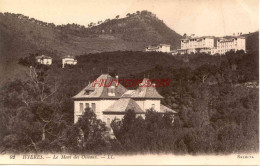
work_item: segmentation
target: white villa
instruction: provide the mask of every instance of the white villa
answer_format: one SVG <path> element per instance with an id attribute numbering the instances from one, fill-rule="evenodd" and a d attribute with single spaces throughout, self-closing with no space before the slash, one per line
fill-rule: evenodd
<path id="1" fill-rule="evenodd" d="M 144 79 L 143 81 L 136 90 L 128 90 L 120 84 L 117 85 L 115 81 L 108 87 L 102 86 L 97 82 L 93 82 L 80 91 L 77 95 L 73 97 L 74 103 L 74 123 L 78 122 L 78 118 L 84 113 L 85 108 L 90 107 L 96 114 L 98 119 L 100 119 L 107 124 L 107 127 L 110 128 L 110 124 L 114 118 L 122 119 L 124 115 L 127 110 L 131 109 L 135 111 L 137 115 L 144 115 L 147 109 L 153 109 L 164 114 L 167 110 L 173 113 L 177 113 L 175 111 L 161 104 L 161 99 L 163 98 L 157 91 L 155 87 L 145 87 L 141 86 L 148 80 Z M 106 80 L 106 85 L 112 80 L 119 80 L 116 79 L 107 74 L 102 74 L 95 80 L 97 81 L 102 80 Z"/>
<path id="2" fill-rule="evenodd" d="M 65 64 L 72 65 L 76 65 L 77 64 L 77 60 L 75 60 L 75 57 L 70 55 L 66 55 L 68 56 L 64 56 L 62 59 L 62 68 L 66 67 L 65 66 Z"/>
<path id="3" fill-rule="evenodd" d="M 149 46 L 146 48 L 146 52 L 152 52 L 153 51 L 158 52 L 162 52 L 169 53 L 170 51 L 170 45 L 166 44 L 160 44 L 156 46 Z"/>
<path id="4" fill-rule="evenodd" d="M 52 64 L 52 58 L 48 56 L 44 55 L 41 55 L 36 57 L 36 62 L 41 63 L 39 64 L 50 65 Z"/>

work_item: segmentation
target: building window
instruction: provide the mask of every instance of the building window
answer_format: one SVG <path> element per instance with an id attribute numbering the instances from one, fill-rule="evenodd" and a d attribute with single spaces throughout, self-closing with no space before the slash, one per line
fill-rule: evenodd
<path id="1" fill-rule="evenodd" d="M 87 95 L 91 94 L 90 93 L 90 91 L 86 90 L 84 94 Z"/>
<path id="2" fill-rule="evenodd" d="M 107 123 L 108 131 L 111 131 L 111 129 L 110 122 L 111 124 L 110 118 L 107 118 Z"/>
<path id="3" fill-rule="evenodd" d="M 108 96 L 115 96 L 115 86 L 112 86 L 108 88 Z"/>
<path id="4" fill-rule="evenodd" d="M 83 103 L 80 103 L 80 112 L 83 112 Z"/>
<path id="5" fill-rule="evenodd" d="M 92 103 L 92 108 L 93 112 L 96 112 L 96 104 L 94 103 Z"/>
<path id="6" fill-rule="evenodd" d="M 110 126 L 110 118 L 107 118 L 107 125 Z"/>
<path id="7" fill-rule="evenodd" d="M 86 103 L 85 106 L 87 108 L 89 108 L 89 103 Z"/>

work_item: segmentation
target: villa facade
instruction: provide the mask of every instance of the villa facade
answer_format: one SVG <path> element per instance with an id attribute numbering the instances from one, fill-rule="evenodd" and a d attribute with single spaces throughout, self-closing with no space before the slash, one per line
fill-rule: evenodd
<path id="1" fill-rule="evenodd" d="M 126 111 L 130 109 L 135 111 L 136 115 L 144 115 L 147 109 L 152 109 L 158 112 L 162 113 L 169 112 L 176 113 L 175 111 L 161 104 L 161 99 L 164 99 L 157 91 L 155 87 L 147 87 L 143 86 L 148 79 L 144 79 L 143 81 L 136 90 L 128 90 L 123 86 L 115 81 L 116 79 L 107 74 L 102 74 L 93 82 L 80 91 L 77 95 L 73 97 L 74 103 L 74 124 L 78 121 L 79 117 L 83 115 L 85 109 L 88 108 L 92 109 L 96 114 L 98 119 L 100 119 L 107 124 L 110 129 L 110 124 L 113 119 L 122 119 Z M 112 82 L 110 86 L 101 86 L 100 80 L 106 80 L 106 84 Z"/>

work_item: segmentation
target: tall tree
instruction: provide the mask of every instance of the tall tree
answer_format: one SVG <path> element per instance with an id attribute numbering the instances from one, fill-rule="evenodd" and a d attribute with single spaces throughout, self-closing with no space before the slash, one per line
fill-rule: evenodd
<path id="1" fill-rule="evenodd" d="M 77 151 L 86 152 L 86 151 L 91 152 L 95 152 L 93 151 L 99 152 L 103 150 L 101 149 L 105 149 L 108 144 L 108 138 L 106 137 L 106 133 L 107 129 L 105 125 L 105 123 L 98 119 L 97 119 L 96 115 L 90 108 L 86 108 L 84 113 L 79 119 L 77 123 L 67 130 L 70 131 L 74 130 L 72 133 L 68 131 L 66 137 L 64 146 L 65 145 L 68 151 L 72 151 L 73 152 Z"/>

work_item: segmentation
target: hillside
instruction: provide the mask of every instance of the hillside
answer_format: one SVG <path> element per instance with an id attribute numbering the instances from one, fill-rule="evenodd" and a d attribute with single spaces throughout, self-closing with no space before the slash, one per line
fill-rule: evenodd
<path id="1" fill-rule="evenodd" d="M 1 71 L 6 71 L 0 73 L 0 78 L 13 76 L 19 78 L 22 67 L 17 65 L 17 61 L 21 57 L 27 56 L 31 53 L 46 53 L 54 58 L 68 54 L 75 55 L 87 54 L 86 53 L 108 52 L 120 50 L 126 50 L 139 51 L 144 50 L 145 46 L 152 44 L 166 43 L 170 44 L 175 48 L 180 46 L 179 40 L 181 36 L 169 28 L 152 13 L 145 11 L 138 14 L 133 14 L 121 19 L 117 19 L 107 20 L 96 25 L 92 23 L 88 28 L 76 24 L 60 25 L 57 26 L 52 23 L 46 23 L 20 14 L 0 13 L 0 32 L 1 36 L 0 40 L 0 49 L 1 53 L 0 60 Z"/>
<path id="2" fill-rule="evenodd" d="M 224 56 L 210 56 L 203 54 L 198 54 L 183 56 L 172 56 L 164 53 L 148 52 L 117 51 L 83 55 L 78 57 L 78 65 L 61 68 L 61 61 L 56 61 L 52 66 L 36 66 L 36 71 L 38 75 L 37 81 L 28 78 L 29 82 L 21 81 L 9 82 L 0 88 L 0 132 L 0 149 L 5 153 L 30 152 L 49 153 L 58 152 L 65 153 L 70 152 L 99 153 L 132 154 L 137 154 L 133 146 L 140 147 L 145 144 L 144 153 L 149 153 L 156 148 L 159 152 L 191 154 L 224 154 L 244 152 L 253 153 L 258 153 L 259 134 L 258 130 L 259 118 L 258 71 L 258 52 L 250 53 L 237 52 Z M 74 127 L 74 103 L 72 97 L 94 80 L 102 73 L 108 73 L 112 75 L 118 74 L 120 79 L 143 79 L 144 75 L 150 79 L 171 79 L 170 85 L 166 87 L 155 87 L 163 98 L 161 103 L 177 112 L 174 116 L 174 124 L 172 118 L 159 118 L 163 114 L 147 111 L 144 119 L 140 118 L 131 122 L 132 129 L 121 134 L 129 133 L 123 138 L 139 138 L 131 142 L 130 146 L 125 146 L 125 141 L 118 143 L 113 140 L 102 141 L 97 147 L 97 137 L 86 135 L 94 145 L 86 144 L 94 148 L 83 151 L 74 150 L 78 142 L 71 143 L 76 136 L 80 134 L 77 129 L 79 122 Z M 83 129 L 88 125 L 96 124 L 93 118 L 84 120 Z M 35 147 L 30 146 L 32 141 L 23 135 L 28 134 L 35 142 Z M 106 138 L 104 132 L 99 132 L 102 138 Z M 118 141 L 122 138 L 115 134 Z M 117 130 L 112 125 L 113 133 Z M 136 130 L 139 126 L 146 126 L 140 129 Z M 153 140 L 151 145 L 150 141 L 146 144 L 147 140 Z M 94 131 L 100 127 L 93 127 Z M 162 140 L 174 140 L 170 142 Z M 202 144 L 206 146 L 197 146 Z"/>
<path id="3" fill-rule="evenodd" d="M 259 31 L 255 32 L 243 35 L 245 38 L 246 36 L 246 50 L 254 51 L 258 51 L 259 49 Z"/>
<path id="4" fill-rule="evenodd" d="M 121 19 L 107 20 L 97 26 L 91 23 L 88 28 L 75 24 L 63 26 L 57 26 L 19 15 L 5 14 L 0 15 L 0 71 L 0 150 L 1 154 L 48 153 L 77 154 L 120 154 L 124 155 L 139 154 L 152 154 L 197 155 L 222 155 L 246 153 L 253 154 L 259 153 L 259 71 L 258 32 L 246 35 L 248 52 L 239 51 L 227 53 L 223 56 L 212 56 L 202 53 L 174 56 L 170 54 L 159 52 L 127 51 L 124 49 L 141 50 L 141 44 L 165 41 L 170 43 L 175 42 L 174 33 L 152 14 L 143 12 Z M 74 124 L 74 102 L 72 97 L 102 74 L 108 74 L 112 76 L 118 75 L 119 79 L 138 80 L 147 77 L 155 82 L 159 79 L 171 80 L 169 86 L 156 88 L 163 97 L 161 103 L 177 112 L 177 114 L 163 114 L 154 110 L 148 111 L 144 116 L 135 116 L 134 110 L 125 114 L 124 120 L 113 120 L 111 125 L 116 139 L 109 139 L 107 130 L 102 122 L 96 119 L 95 111 L 86 110 L 78 123 Z M 61 67 L 60 57 L 65 54 L 77 55 L 78 65 Z M 53 64 L 49 66 L 34 63 L 36 54 L 43 53 L 53 57 Z M 23 79 L 5 82 L 9 78 L 21 78 Z M 25 77 L 25 70 L 31 73 Z M 125 87 L 129 90 L 137 87 Z M 125 50 L 123 51 L 114 51 L 118 49 Z M 170 40 L 172 35 L 174 40 Z"/>
<path id="5" fill-rule="evenodd" d="M 98 24 L 91 23 L 86 27 L 77 24 L 57 25 L 40 21 L 20 14 L 0 13 L 0 72 L 0 84 L 9 79 L 19 78 L 23 78 L 24 74 L 24 67 L 18 64 L 18 59 L 27 56 L 31 53 L 42 53 L 47 54 L 57 60 L 62 56 L 67 54 L 76 55 L 82 55 L 89 54 L 89 57 L 97 55 L 92 55 L 90 54 L 102 52 L 125 51 L 140 51 L 144 50 L 145 46 L 152 44 L 165 43 L 171 44 L 172 49 L 180 48 L 180 44 L 179 40 L 181 36 L 167 26 L 153 14 L 147 11 L 143 11 L 132 14 L 128 14 L 127 17 L 123 18 L 108 19 L 104 21 L 99 21 Z M 255 33 L 245 34 L 247 41 L 247 50 L 258 50 L 258 46 L 259 40 L 258 36 L 259 32 L 253 32 Z M 134 58 L 133 55 L 128 55 L 129 59 Z M 156 56 L 161 57 L 161 55 Z"/>

